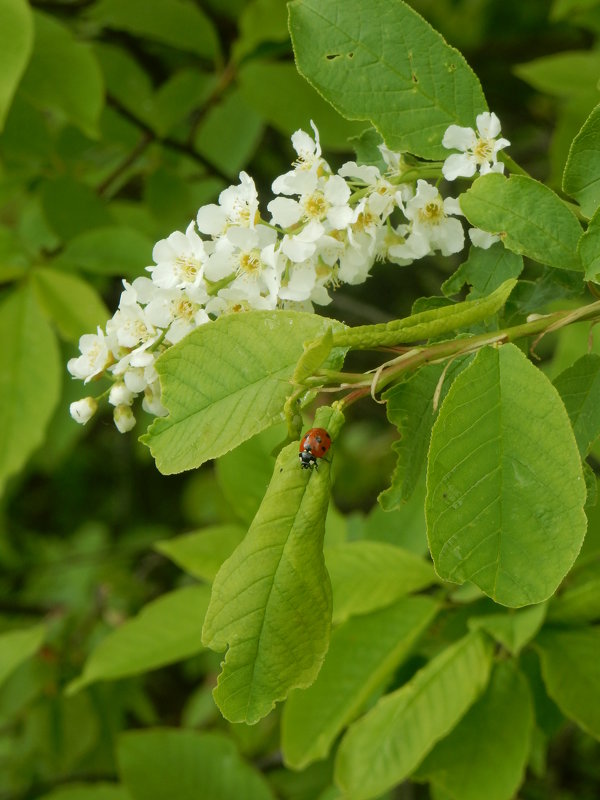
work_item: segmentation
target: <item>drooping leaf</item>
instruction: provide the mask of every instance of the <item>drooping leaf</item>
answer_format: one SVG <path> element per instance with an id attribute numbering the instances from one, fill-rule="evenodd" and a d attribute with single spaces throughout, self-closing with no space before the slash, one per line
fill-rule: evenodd
<path id="1" fill-rule="evenodd" d="M 39 303 L 57 327 L 62 336 L 69 341 L 76 342 L 82 334 L 95 331 L 98 325 L 103 326 L 109 317 L 110 313 L 99 295 L 93 287 L 78 277 L 49 267 L 37 269 L 33 273 L 33 285 Z"/>
<path id="2" fill-rule="evenodd" d="M 581 456 L 585 457 L 593 444 L 600 434 L 600 355 L 590 353 L 581 357 L 570 367 L 565 370 L 555 379 L 554 384 L 562 399 L 570 419 Z"/>
<path id="3" fill-rule="evenodd" d="M 450 732 L 484 689 L 488 680 L 491 664 L 491 647 L 482 634 L 477 632 L 470 634 L 444 650 L 417 673 L 407 684 L 380 699 L 369 712 L 350 727 L 339 748 L 336 761 L 336 782 L 355 800 L 370 800 L 400 782 L 409 775 L 439 740 Z"/>
<path id="4" fill-rule="evenodd" d="M 579 454 L 565 409 L 550 382 L 514 345 L 508 344 L 498 349 L 484 348 L 471 365 L 458 376 L 448 394 L 433 429 L 429 455 L 426 512 L 430 548 L 437 573 L 444 579 L 461 583 L 470 579 L 498 603 L 514 607 L 542 602 L 552 594 L 570 568 L 580 548 L 587 527 L 583 509 L 586 493 Z"/>
<path id="5" fill-rule="evenodd" d="M 32 453 L 42 442 L 49 422 L 59 397 L 61 366 L 56 338 L 37 303 L 31 287 L 23 286 L 6 297 L 0 306 L 0 338 L 3 343 L 0 353 L 0 492 L 7 478 L 22 468 Z"/>
<path id="6" fill-rule="evenodd" d="M 517 278 L 523 270 L 523 257 L 506 249 L 501 242 L 495 242 L 488 250 L 473 246 L 470 248 L 468 258 L 449 279 L 444 282 L 441 288 L 445 295 L 450 296 L 459 292 L 465 283 L 470 285 L 469 299 L 474 299 L 488 295 L 505 281 L 511 278 Z"/>
<path id="7" fill-rule="evenodd" d="M 119 737 L 117 752 L 120 775 L 133 800 L 198 800 L 202 797 L 213 800 L 275 800 L 273 795 L 263 777 L 240 757 L 233 742 L 221 734 L 172 729 L 165 728 L 126 732 Z"/>
<path id="8" fill-rule="evenodd" d="M 497 663 L 492 673 L 488 687 L 451 733 L 432 750 L 418 769 L 417 777 L 426 779 L 444 789 L 453 800 L 511 800 L 523 779 L 528 756 L 534 721 L 532 703 L 527 682 L 511 660 Z"/>
<path id="9" fill-rule="evenodd" d="M 593 736 L 600 739 L 600 671 L 598 667 L 598 654 L 600 650 L 600 626 L 562 630 L 546 628 L 535 640 L 540 656 L 543 677 L 548 693 L 564 714 Z"/>
<path id="10" fill-rule="evenodd" d="M 563 176 L 563 190 L 580 204 L 582 212 L 586 217 L 591 217 L 600 205 L 600 104 L 594 109 L 573 141 L 569 153 Z"/>
<path id="11" fill-rule="evenodd" d="M 13 97 L 31 54 L 33 38 L 33 21 L 30 7 L 26 0 L 0 0 L 0 18 L 2 22 L 0 29 L 0 132 L 4 125 L 4 121 L 10 108 Z"/>
<path id="12" fill-rule="evenodd" d="M 478 178 L 460 198 L 460 205 L 470 223 L 490 233 L 501 235 L 505 247 L 517 254 L 524 255 L 543 264 L 567 270 L 582 271 L 582 265 L 576 247 L 583 231 L 575 215 L 551 189 L 529 177 L 517 175 L 507 178 L 500 174 L 491 173 Z"/>
<path id="13" fill-rule="evenodd" d="M 218 37 L 210 19 L 197 5 L 179 0 L 127 0 L 126 4 L 119 0 L 100 0 L 91 7 L 90 16 L 105 27 L 129 33 L 185 51 L 209 58 L 213 58 L 218 55 L 219 49 Z"/>
<path id="14" fill-rule="evenodd" d="M 104 101 L 104 87 L 100 68 L 89 45 L 76 41 L 68 28 L 62 25 L 56 18 L 36 11 L 34 15 L 35 31 L 35 46 L 27 68 L 22 80 L 21 89 L 25 96 L 39 109 L 60 114 L 92 139 L 98 137 L 98 124 Z"/>
<path id="15" fill-rule="evenodd" d="M 422 589 L 436 581 L 436 577 L 431 564 L 414 554 L 395 546 L 381 542 L 356 541 L 325 548 L 325 562 L 330 575 L 333 593 L 333 620 L 336 624 L 358 614 L 363 614 L 387 606 L 403 596 Z"/>
<path id="16" fill-rule="evenodd" d="M 544 621 L 547 609 L 547 603 L 542 603 L 515 611 L 511 609 L 506 613 L 472 617 L 468 623 L 470 630 L 483 629 L 513 655 L 518 655 L 522 649 L 536 635 Z"/>
<path id="17" fill-rule="evenodd" d="M 448 45 L 440 35 L 408 5 L 401 1 L 373 0 L 367 6 L 359 0 L 347 0 L 342 5 L 336 0 L 295 0 L 290 5 L 290 27 L 298 69 L 339 112 L 349 119 L 371 121 L 392 149 L 410 152 L 426 158 L 444 158 L 448 153 L 441 144 L 445 130 L 451 124 L 474 127 L 476 115 L 486 110 L 486 102 L 478 80 L 460 53 Z"/>
<path id="18" fill-rule="evenodd" d="M 397 667 L 408 655 L 419 637 L 432 621 L 437 610 L 435 603 L 427 597 L 412 597 L 402 599 L 389 607 L 348 621 L 334 630 L 329 650 L 322 668 L 315 682 L 306 690 L 297 690 L 291 693 L 285 705 L 282 720 L 282 748 L 286 763 L 296 769 L 301 769 L 310 763 L 326 756 L 339 732 L 356 717 L 374 691 L 386 681 Z"/>
<path id="19" fill-rule="evenodd" d="M 137 616 L 129 620 L 104 638 L 87 659 L 82 675 L 70 683 L 67 692 L 73 694 L 89 684 L 102 680 L 113 680 L 142 673 L 188 657 L 203 649 L 201 638 L 202 625 L 209 600 L 209 589 L 205 586 L 188 586 L 171 592 L 146 605 Z"/>
<path id="20" fill-rule="evenodd" d="M 156 367 L 160 377 L 163 393 L 162 400 L 170 413 L 167 417 L 155 420 L 142 441 L 149 446 L 161 472 L 168 474 L 194 468 L 208 460 L 224 454 L 259 432 L 282 420 L 282 411 L 286 398 L 291 392 L 290 380 L 298 358 L 302 355 L 304 342 L 323 334 L 328 327 L 340 324 L 312 314 L 286 311 L 255 312 L 222 316 L 215 322 L 199 327 L 178 344 L 170 348 L 157 360 Z"/>
<path id="21" fill-rule="evenodd" d="M 18 666 L 36 653 L 43 643 L 46 633 L 45 625 L 37 625 L 26 628 L 21 628 L 7 631 L 0 634 L 0 684 L 6 680 Z"/>
<path id="22" fill-rule="evenodd" d="M 325 462 L 315 471 L 299 469 L 297 443 L 292 443 L 282 450 L 275 464 L 273 475 L 264 499 L 244 540 L 220 569 L 213 583 L 211 599 L 203 630 L 203 642 L 212 649 L 222 651 L 228 648 L 214 696 L 224 716 L 231 721 L 252 724 L 268 714 L 276 702 L 285 698 L 291 689 L 309 686 L 318 673 L 329 645 L 331 621 L 331 588 L 322 553 L 325 520 L 329 497 L 329 463 Z M 333 439 L 343 422 L 340 413 L 321 408 L 315 423 L 328 429 Z"/>
<path id="23" fill-rule="evenodd" d="M 241 526 L 233 524 L 223 524 L 205 528 L 197 532 L 188 533 L 171 539 L 162 540 L 153 545 L 156 550 L 169 558 L 190 575 L 205 581 L 212 581 L 223 563 L 241 542 L 247 532 Z"/>

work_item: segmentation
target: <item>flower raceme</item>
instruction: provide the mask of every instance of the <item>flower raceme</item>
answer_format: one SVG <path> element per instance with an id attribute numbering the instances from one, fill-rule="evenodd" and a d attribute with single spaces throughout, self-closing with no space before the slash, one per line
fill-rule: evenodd
<path id="1" fill-rule="evenodd" d="M 143 409 L 156 416 L 166 415 L 154 362 L 162 352 L 197 327 L 226 314 L 249 310 L 287 308 L 312 311 L 314 306 L 331 302 L 330 291 L 343 283 L 359 284 L 367 280 L 375 261 L 386 261 L 403 266 L 438 251 L 445 256 L 463 250 L 465 238 L 458 199 L 442 196 L 437 187 L 418 177 L 419 164 L 408 164 L 403 155 L 380 145 L 382 167 L 346 162 L 335 174 L 322 155 L 317 127 L 311 122 L 314 137 L 300 129 L 291 136 L 297 157 L 289 171 L 272 181 L 273 200 L 267 205 L 269 219 L 262 218 L 254 180 L 242 171 L 239 183 L 222 190 L 218 202 L 203 206 L 184 232 L 177 230 L 155 244 L 147 277 L 139 277 L 124 286 L 117 311 L 102 330 L 80 337 L 80 356 L 70 359 L 67 366 L 72 376 L 88 383 L 103 376 L 113 383 L 104 393 L 113 407 L 114 424 L 121 433 L 135 426 L 134 401 L 141 395 Z M 440 171 L 447 180 L 504 169 L 496 154 L 510 143 L 499 137 L 500 123 L 495 114 L 486 112 L 476 116 L 477 130 L 451 125 L 444 135 L 443 146 L 462 152 L 448 156 Z M 84 425 L 96 412 L 98 398 L 87 397 L 70 405 L 71 416 Z M 477 229 L 468 230 L 473 245 L 489 247 L 495 238 Z M 421 164 L 431 175 L 431 164 Z M 410 170 L 412 181 L 402 179 Z"/>

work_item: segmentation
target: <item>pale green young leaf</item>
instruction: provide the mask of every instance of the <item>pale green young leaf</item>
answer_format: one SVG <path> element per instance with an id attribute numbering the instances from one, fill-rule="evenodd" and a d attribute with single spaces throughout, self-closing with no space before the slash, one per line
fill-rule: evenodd
<path id="1" fill-rule="evenodd" d="M 387 606 L 403 596 L 427 587 L 437 580 L 431 563 L 410 552 L 390 544 L 372 541 L 356 541 L 325 548 L 325 561 L 331 580 L 333 595 L 333 622 L 337 624 L 353 616 L 366 613 Z"/>
<path id="2" fill-rule="evenodd" d="M 159 541 L 154 544 L 154 549 L 167 557 L 186 572 L 194 577 L 208 582 L 212 581 L 223 563 L 233 552 L 243 539 L 246 532 L 243 527 L 233 524 L 223 524 L 204 528 L 199 531 L 186 534 L 174 538 Z"/>
<path id="3" fill-rule="evenodd" d="M 57 113 L 76 126 L 85 134 L 94 139 L 98 136 L 98 124 L 104 101 L 104 89 L 101 71 L 91 48 L 86 44 L 76 41 L 69 29 L 52 17 L 36 11 L 34 15 L 35 45 L 21 84 L 22 93 L 40 110 Z"/>
<path id="4" fill-rule="evenodd" d="M 90 15 L 92 19 L 107 28 L 125 32 L 173 47 L 177 50 L 189 52 L 209 58 L 215 58 L 219 52 L 219 44 L 216 32 L 210 19 L 198 5 L 180 0 L 128 0 L 124 3 L 119 0 L 100 0 L 91 7 Z"/>
<path id="5" fill-rule="evenodd" d="M 0 353 L 0 493 L 7 478 L 22 468 L 32 453 L 43 441 L 47 427 L 59 398 L 62 365 L 55 335 L 40 309 L 30 286 L 23 286 L 5 297 L 0 307 L 0 339 L 3 343 Z"/>
<path id="6" fill-rule="evenodd" d="M 426 462 L 431 433 L 437 410 L 434 406 L 434 397 L 438 405 L 445 396 L 453 380 L 468 363 L 470 357 L 463 356 L 447 364 L 431 365 L 424 366 L 406 381 L 393 386 L 381 396 L 387 403 L 386 408 L 388 420 L 397 427 L 400 437 L 392 446 L 398 457 L 391 484 L 380 496 L 379 501 L 386 510 L 398 507 L 409 499 L 421 477 L 423 468 Z"/>
<path id="7" fill-rule="evenodd" d="M 378 346 L 393 346 L 403 343 L 410 343 L 429 338 L 440 337 L 446 334 L 484 321 L 502 309 L 517 282 L 514 278 L 505 281 L 487 297 L 456 303 L 451 303 L 441 298 L 447 305 L 439 306 L 415 313 L 405 318 L 389 322 L 366 326 L 358 326 L 334 333 L 334 346 L 351 347 L 357 349 L 372 349 Z"/>
<path id="8" fill-rule="evenodd" d="M 594 214 L 590 221 L 587 229 L 580 238 L 578 246 L 578 250 L 585 274 L 585 280 L 600 283 L 600 208 Z"/>
<path id="9" fill-rule="evenodd" d="M 33 22 L 31 9 L 26 0 L 0 0 L 0 18 L 2 22 L 0 29 L 0 132 L 4 125 L 4 121 L 9 111 L 14 94 L 25 69 L 31 53 L 33 40 Z"/>
<path id="10" fill-rule="evenodd" d="M 272 478 L 263 501 L 244 540 L 220 569 L 213 583 L 211 598 L 203 629 L 203 643 L 214 650 L 227 651 L 214 696 L 224 716 L 231 721 L 252 724 L 268 714 L 278 700 L 285 699 L 291 689 L 309 686 L 318 673 L 329 645 L 331 621 L 331 588 L 322 552 L 326 512 L 329 500 L 329 463 L 325 460 L 318 470 L 304 470 L 299 468 L 297 443 L 292 443 L 282 450 L 276 462 Z M 341 414 L 321 408 L 316 420 L 318 425 L 327 427 L 334 439 L 342 423 Z"/>
<path id="11" fill-rule="evenodd" d="M 590 353 L 581 357 L 571 366 L 559 374 L 554 381 L 554 386 L 558 391 L 564 404 L 570 419 L 581 456 L 585 458 L 593 444 L 600 434 L 600 355 Z"/>
<path id="12" fill-rule="evenodd" d="M 509 611 L 505 613 L 473 617 L 468 621 L 469 629 L 473 630 L 482 629 L 491 636 L 500 644 L 513 655 L 517 656 L 525 645 L 529 643 L 538 632 L 544 621 L 547 609 L 547 603 L 542 603 L 522 609 Z"/>
<path id="13" fill-rule="evenodd" d="M 349 620 L 334 630 L 329 650 L 322 668 L 315 682 L 307 690 L 297 690 L 291 693 L 285 705 L 282 720 L 282 747 L 285 762 L 295 769 L 301 769 L 316 760 L 326 757 L 338 733 L 355 718 L 378 687 L 382 686 L 410 653 L 415 643 L 434 618 L 437 610 L 436 604 L 427 597 L 411 597 L 402 599 L 387 608 Z"/>
<path id="14" fill-rule="evenodd" d="M 444 650 L 417 673 L 408 683 L 382 698 L 367 714 L 352 725 L 343 739 L 336 758 L 336 781 L 353 800 L 370 800 L 403 780 L 411 773 L 438 741 L 451 731 L 486 686 L 491 666 L 492 648 L 483 635 L 478 632 L 468 635 Z"/>
<path id="15" fill-rule="evenodd" d="M 583 214 L 587 217 L 591 217 L 600 205 L 600 104 L 594 109 L 573 141 L 569 153 L 563 175 L 563 188 L 564 192 L 576 199 L 580 206 Z"/>
<path id="16" fill-rule="evenodd" d="M 345 119 L 299 74 L 293 63 L 252 60 L 243 65 L 239 73 L 241 97 L 277 130 L 287 137 L 300 128 L 312 134 L 309 122 L 313 120 L 319 131 L 319 136 L 322 147 L 328 151 L 349 150 L 348 137 L 361 133 L 365 126 L 364 122 L 355 122 Z M 293 98 L 293 102 L 281 103 L 281 97 Z M 294 156 L 290 147 L 290 159 Z M 269 86 L 269 91 L 265 92 L 265 86 Z"/>
<path id="17" fill-rule="evenodd" d="M 290 382 L 296 363 L 302 354 L 304 343 L 324 333 L 332 325 L 339 330 L 339 323 L 309 313 L 284 311 L 265 312 L 256 311 L 243 314 L 224 315 L 212 323 L 199 327 L 178 344 L 168 349 L 156 362 L 163 390 L 162 401 L 169 411 L 169 416 L 155 420 L 142 441 L 149 446 L 161 472 L 168 474 L 198 467 L 207 460 L 224 454 L 261 431 L 282 420 L 282 408 L 292 388 Z"/>
<path id="18" fill-rule="evenodd" d="M 474 299 L 488 295 L 505 281 L 511 278 L 517 278 L 523 270 L 523 257 L 505 248 L 501 242 L 497 242 L 487 249 L 472 246 L 466 261 L 460 265 L 456 272 L 442 284 L 441 289 L 446 296 L 451 296 L 460 292 L 465 283 L 471 287 L 468 297 Z"/>
<path id="19" fill-rule="evenodd" d="M 526 256 L 543 264 L 562 269 L 579 271 L 583 269 L 577 248 L 582 229 L 575 215 L 550 188 L 526 176 L 514 175 L 508 179 L 501 174 L 491 173 L 478 178 L 460 198 L 461 207 L 470 224 L 493 234 L 501 234 L 504 246 L 515 253 Z"/>
<path id="20" fill-rule="evenodd" d="M 61 261 L 72 265 L 79 270 L 96 274 L 122 276 L 132 278 L 143 274 L 145 264 L 151 263 L 152 241 L 144 234 L 134 229 L 115 225 L 116 226 L 106 226 L 84 231 L 70 240 L 61 254 Z"/>
<path id="21" fill-rule="evenodd" d="M 294 0 L 290 5 L 290 27 L 298 69 L 339 112 L 349 119 L 372 121 L 391 149 L 410 152 L 426 158 L 444 158 L 448 153 L 441 144 L 445 130 L 451 124 L 473 127 L 477 114 L 486 110 L 487 106 L 479 81 L 459 52 L 448 45 L 432 27 L 408 5 L 401 1 L 373 0 L 367 6 L 359 0 L 347 0 L 342 5 L 336 0 Z"/>
<path id="22" fill-rule="evenodd" d="M 233 742 L 221 734 L 162 728 L 126 732 L 119 737 L 117 748 L 117 757 L 120 775 L 133 800 L 212 800 L 274 800 L 274 796 L 263 777 L 240 757 Z"/>
<path id="23" fill-rule="evenodd" d="M 57 327 L 62 337 L 70 342 L 77 342 L 81 335 L 96 330 L 97 326 L 104 326 L 111 314 L 96 290 L 88 283 L 76 276 L 48 267 L 33 270 L 33 286 L 39 303 Z"/>
<path id="24" fill-rule="evenodd" d="M 449 735 L 435 746 L 418 769 L 416 778 L 428 780 L 444 789 L 453 800 L 511 800 L 523 780 L 529 752 L 534 722 L 532 702 L 527 682 L 512 661 L 500 661 L 495 666 L 485 691 Z"/>
<path id="25" fill-rule="evenodd" d="M 26 628 L 21 628 L 7 631 L 0 634 L 0 684 L 6 680 L 18 666 L 35 654 L 42 644 L 46 634 L 46 629 L 44 625 L 37 625 Z"/>
<path id="26" fill-rule="evenodd" d="M 124 786 L 113 783 L 76 783 L 61 787 L 39 797 L 35 800 L 132 800 L 131 796 Z"/>
<path id="27" fill-rule="evenodd" d="M 202 625 L 208 604 L 210 591 L 207 586 L 189 586 L 169 592 L 144 606 L 138 615 L 127 621 L 104 638 L 92 652 L 85 664 L 82 674 L 68 685 L 67 693 L 72 694 L 97 681 L 115 680 L 149 671 L 191 656 L 203 649 L 201 638 Z"/>
<path id="28" fill-rule="evenodd" d="M 458 376 L 447 395 L 433 429 L 429 454 L 426 509 L 429 544 L 437 573 L 444 579 L 460 583 L 471 580 L 498 603 L 515 607 L 542 602 L 553 593 L 570 568 L 581 546 L 587 525 L 583 509 L 586 493 L 580 458 L 566 411 L 553 385 L 526 358 L 515 345 L 507 344 L 498 349 L 486 348 L 480 351 L 472 364 Z"/>
<path id="29" fill-rule="evenodd" d="M 600 739 L 600 670 L 598 666 L 598 655 L 600 651 L 600 625 L 573 629 L 544 629 L 536 640 L 541 662 L 542 673 L 548 693 L 564 714 L 593 736 Z"/>

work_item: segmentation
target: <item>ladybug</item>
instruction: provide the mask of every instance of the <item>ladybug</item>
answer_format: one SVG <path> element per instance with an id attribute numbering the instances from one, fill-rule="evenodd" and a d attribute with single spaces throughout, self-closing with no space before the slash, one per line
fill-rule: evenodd
<path id="1" fill-rule="evenodd" d="M 328 432 L 322 428 L 313 428 L 308 431 L 301 440 L 299 450 L 299 456 L 301 467 L 305 469 L 317 467 L 317 459 L 322 458 L 329 449 L 331 445 L 331 438 Z"/>

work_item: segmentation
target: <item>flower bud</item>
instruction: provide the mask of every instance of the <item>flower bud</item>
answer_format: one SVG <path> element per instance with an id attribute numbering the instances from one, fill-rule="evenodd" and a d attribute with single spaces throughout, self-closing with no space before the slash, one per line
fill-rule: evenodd
<path id="1" fill-rule="evenodd" d="M 113 416 L 115 425 L 120 433 L 125 433 L 131 430 L 136 425 L 136 420 L 131 409 L 128 405 L 119 405 L 114 409 Z"/>
<path id="2" fill-rule="evenodd" d="M 114 406 L 124 405 L 129 406 L 132 404 L 133 398 L 133 394 L 121 380 L 113 385 L 109 393 L 109 403 Z"/>
<path id="3" fill-rule="evenodd" d="M 92 397 L 87 397 L 77 401 L 70 403 L 70 415 L 78 423 L 83 425 L 87 423 L 92 416 L 96 413 L 98 406 L 96 400 Z"/>

